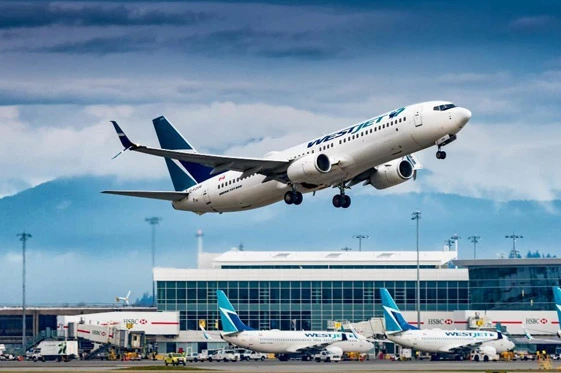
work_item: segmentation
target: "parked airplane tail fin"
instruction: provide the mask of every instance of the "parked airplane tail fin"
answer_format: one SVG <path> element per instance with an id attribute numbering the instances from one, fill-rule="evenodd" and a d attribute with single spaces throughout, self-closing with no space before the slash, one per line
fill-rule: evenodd
<path id="1" fill-rule="evenodd" d="M 218 306 L 221 319 L 222 323 L 222 328 L 225 333 L 237 333 L 246 330 L 254 330 L 243 323 L 232 305 L 226 295 L 222 290 L 217 290 Z"/>
<path id="2" fill-rule="evenodd" d="M 176 191 L 182 191 L 190 187 L 209 179 L 211 175 L 212 168 L 191 162 L 181 161 L 165 158 L 166 164 Z M 190 151 L 196 153 L 196 151 L 168 120 L 163 115 L 152 120 L 161 148 L 171 150 L 181 150 Z"/>
<path id="3" fill-rule="evenodd" d="M 381 287 L 380 291 L 384 313 L 384 317 L 386 332 L 390 333 L 396 333 L 401 332 L 407 330 L 415 330 L 419 329 L 419 328 L 409 324 L 406 322 L 401 312 L 394 301 L 387 289 Z"/>
<path id="4" fill-rule="evenodd" d="M 525 327 L 523 327 L 525 337 L 529 340 L 533 340 L 534 339 L 532 335 L 527 331 Z"/>
<path id="5" fill-rule="evenodd" d="M 559 287 L 553 287 L 554 298 L 556 306 L 557 316 L 558 316 L 558 320 L 561 324 L 561 288 Z"/>

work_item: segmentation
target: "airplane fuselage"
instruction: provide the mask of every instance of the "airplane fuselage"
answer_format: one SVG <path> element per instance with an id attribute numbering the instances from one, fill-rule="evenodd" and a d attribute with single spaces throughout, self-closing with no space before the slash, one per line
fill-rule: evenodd
<path id="1" fill-rule="evenodd" d="M 505 338 L 498 339 L 497 332 L 483 331 L 449 330 L 409 330 L 394 335 L 388 334 L 388 339 L 402 346 L 432 353 L 442 353 L 453 352 L 453 350 L 468 346 L 481 347 L 487 346 L 492 347 L 499 353 L 513 349 L 514 343 Z"/>
<path id="2" fill-rule="evenodd" d="M 324 345 L 325 347 L 316 349 L 320 350 L 327 347 L 334 347 L 339 348 L 344 352 L 365 352 L 369 351 L 374 347 L 373 344 L 363 337 L 358 337 L 351 333 L 346 333 L 346 340 L 342 340 L 342 332 L 308 331 L 245 331 L 232 335 L 222 335 L 223 339 L 235 345 L 259 352 L 270 353 L 292 353 L 315 348 L 314 346 Z"/>
<path id="3" fill-rule="evenodd" d="M 230 212 L 257 208 L 282 200 L 286 192 L 293 189 L 292 184 L 300 193 L 308 193 L 341 183 L 385 163 L 432 146 L 447 136 L 453 136 L 461 130 L 471 115 L 468 110 L 458 107 L 440 111 L 433 108 L 449 103 L 442 101 L 432 101 L 401 108 L 353 125 L 280 152 L 271 152 L 264 158 L 276 160 L 295 160 L 314 154 L 326 154 L 331 164 L 331 169 L 323 175 L 321 179 L 314 183 L 290 183 L 274 180 L 265 180 L 265 176 L 256 173 L 242 178 L 242 172 L 229 171 L 215 176 L 186 190 L 188 197 L 172 202 L 174 209 L 192 211 L 200 214 L 208 212 Z"/>

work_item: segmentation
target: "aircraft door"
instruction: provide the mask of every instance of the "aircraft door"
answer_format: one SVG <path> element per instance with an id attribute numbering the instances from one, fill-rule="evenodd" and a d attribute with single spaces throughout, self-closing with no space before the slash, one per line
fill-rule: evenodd
<path id="1" fill-rule="evenodd" d="M 414 122 L 416 127 L 418 127 L 422 125 L 422 106 L 420 106 L 416 108 L 414 116 Z"/>
<path id="2" fill-rule="evenodd" d="M 210 196 L 208 190 L 209 189 L 205 189 L 203 193 L 203 197 L 206 204 L 208 205 L 212 202 L 210 200 Z"/>

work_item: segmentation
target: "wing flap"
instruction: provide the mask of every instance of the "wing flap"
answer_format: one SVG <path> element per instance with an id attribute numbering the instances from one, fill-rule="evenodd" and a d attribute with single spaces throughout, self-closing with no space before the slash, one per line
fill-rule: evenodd
<path id="1" fill-rule="evenodd" d="M 110 191 L 102 191 L 102 193 L 107 194 L 122 195 L 136 197 L 164 200 L 173 201 L 177 201 L 182 199 L 188 196 L 187 192 L 160 191 L 159 191 Z"/>

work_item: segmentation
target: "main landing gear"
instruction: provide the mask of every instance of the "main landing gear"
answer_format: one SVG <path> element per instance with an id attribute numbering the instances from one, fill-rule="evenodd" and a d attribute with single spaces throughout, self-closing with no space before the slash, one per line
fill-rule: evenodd
<path id="1" fill-rule="evenodd" d="M 303 196 L 301 192 L 294 190 L 290 191 L 287 191 L 284 196 L 284 200 L 286 204 L 292 204 L 299 205 L 301 204 L 303 200 Z"/>
<path id="2" fill-rule="evenodd" d="M 439 146 L 439 150 L 436 153 L 436 158 L 439 159 L 445 159 L 446 157 L 446 153 L 445 151 L 441 151 Z"/>
<path id="3" fill-rule="evenodd" d="M 344 185 L 339 185 L 340 193 L 334 196 L 332 202 L 334 207 L 339 208 L 348 208 L 351 204 L 351 200 L 350 196 L 349 196 L 344 193 L 344 189 L 345 189 Z"/>

